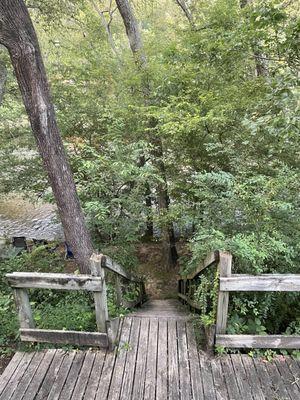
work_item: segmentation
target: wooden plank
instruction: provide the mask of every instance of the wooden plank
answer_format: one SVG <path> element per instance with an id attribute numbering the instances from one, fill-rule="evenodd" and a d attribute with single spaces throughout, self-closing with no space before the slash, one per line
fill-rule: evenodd
<path id="1" fill-rule="evenodd" d="M 295 349 L 300 348 L 300 336 L 284 335 L 224 335 L 216 334 L 216 345 L 232 348 L 272 348 Z"/>
<path id="2" fill-rule="evenodd" d="M 119 400 L 119 397 L 122 385 L 124 371 L 127 355 L 127 348 L 129 341 L 132 319 L 130 318 L 126 318 L 122 326 L 121 334 L 120 339 L 116 361 L 114 366 L 114 370 L 112 372 L 112 377 L 109 390 L 108 398 L 111 400 Z"/>
<path id="3" fill-rule="evenodd" d="M 69 331 L 57 330 L 31 329 L 20 329 L 21 340 L 26 341 L 33 342 L 58 343 L 69 344 L 73 344 L 81 346 L 99 346 L 103 348 L 108 348 L 108 339 L 107 334 L 103 333 L 93 332 Z"/>
<path id="4" fill-rule="evenodd" d="M 149 319 L 144 318 L 141 322 L 140 332 L 139 343 L 137 351 L 138 351 L 136 361 L 136 368 L 135 372 L 131 400 L 142 400 L 144 397 L 144 386 L 145 378 L 147 350 L 148 348 L 149 324 Z"/>
<path id="5" fill-rule="evenodd" d="M 131 399 L 131 396 L 134 379 L 135 367 L 136 360 L 139 343 L 139 337 L 140 331 L 141 319 L 137 318 L 133 318 L 128 348 L 128 352 L 126 362 L 121 390 L 120 399 Z"/>
<path id="6" fill-rule="evenodd" d="M 92 400 L 95 398 L 101 377 L 103 367 L 105 360 L 106 352 L 102 351 L 97 351 L 96 354 L 92 370 L 89 378 L 84 396 L 84 400 Z"/>
<path id="7" fill-rule="evenodd" d="M 10 379 L 24 356 L 25 353 L 21 352 L 17 352 L 13 357 L 4 371 L 0 377 L 0 395 L 4 390 Z"/>
<path id="8" fill-rule="evenodd" d="M 273 274 L 251 275 L 234 274 L 229 277 L 220 277 L 220 290 L 223 291 L 284 291 L 289 292 L 296 291 L 300 291 L 300 275 Z"/>
<path id="9" fill-rule="evenodd" d="M 96 354 L 96 352 L 88 351 L 86 352 L 86 353 L 82 367 L 80 371 L 71 399 L 74 400 L 82 400 L 84 395 L 93 366 Z"/>
<path id="10" fill-rule="evenodd" d="M 116 345 L 117 345 L 119 329 L 120 322 L 120 318 L 118 317 L 105 322 L 106 323 L 106 329 L 108 337 L 109 345 L 110 350 L 113 350 L 115 346 Z"/>
<path id="11" fill-rule="evenodd" d="M 265 397 L 261 388 L 259 377 L 257 373 L 256 368 L 251 357 L 245 354 L 241 354 L 240 356 L 246 372 L 248 381 L 251 388 L 252 394 L 254 400 L 265 400 Z"/>
<path id="12" fill-rule="evenodd" d="M 271 377 L 270 377 L 266 367 L 266 361 L 260 358 L 261 359 L 255 358 L 253 358 L 253 363 L 255 366 L 257 372 L 258 378 L 259 376 L 261 390 L 263 391 L 266 400 L 272 399 L 277 400 L 278 396 L 276 392 L 272 386 Z"/>
<path id="13" fill-rule="evenodd" d="M 49 394 L 47 398 L 47 400 L 58 400 L 59 398 L 65 382 L 69 373 L 73 361 L 76 353 L 76 351 L 72 351 L 65 354 L 64 358 L 60 366 L 57 377 L 54 382 L 52 386 Z"/>
<path id="14" fill-rule="evenodd" d="M 110 257 L 102 255 L 101 260 L 102 269 L 103 268 L 105 268 L 123 277 L 124 278 L 133 282 L 140 282 L 140 280 L 135 278 L 129 273 L 121 266 L 110 258 Z"/>
<path id="15" fill-rule="evenodd" d="M 215 358 L 211 359 L 211 365 L 213 377 L 216 396 L 216 400 L 222 400 L 229 399 L 229 397 L 226 385 L 225 379 L 222 368 L 221 362 L 219 358 Z"/>
<path id="16" fill-rule="evenodd" d="M 275 363 L 273 362 L 266 362 L 266 367 L 269 373 L 274 390 L 279 399 L 291 400 L 295 400 L 294 399 L 290 397 L 285 386 L 282 378 L 279 373 Z"/>
<path id="17" fill-rule="evenodd" d="M 296 384 L 299 389 L 300 389 L 300 367 L 296 360 L 295 360 L 291 357 L 287 357 L 286 356 L 285 361 L 288 367 L 294 378 L 293 382 Z"/>
<path id="18" fill-rule="evenodd" d="M 233 367 L 233 370 L 235 374 L 238 387 L 241 394 L 241 398 L 244 400 L 253 400 L 251 389 L 249 385 L 247 375 L 239 354 L 233 354 L 230 356 Z"/>
<path id="19" fill-rule="evenodd" d="M 186 326 L 185 321 L 177 321 L 178 345 L 179 372 L 180 390 L 180 396 L 181 400 L 186 400 L 190 399 L 192 394 L 191 391 L 191 386 L 190 373 L 187 341 Z"/>
<path id="20" fill-rule="evenodd" d="M 227 398 L 237 400 L 242 399 L 237 383 L 235 375 L 233 372 L 233 369 L 231 361 L 230 356 L 225 355 L 225 356 L 220 357 L 220 359 L 224 376 L 228 393 L 229 397 Z"/>
<path id="21" fill-rule="evenodd" d="M 216 400 L 216 395 L 215 391 L 213 378 L 210 361 L 209 360 L 206 355 L 202 354 L 200 354 L 199 357 L 200 367 L 202 378 L 203 387 L 204 399 L 207 400 Z"/>
<path id="22" fill-rule="evenodd" d="M 208 255 L 204 261 L 204 262 L 199 265 L 195 271 L 184 277 L 180 277 L 179 280 L 186 279 L 190 280 L 195 278 L 205 269 L 215 263 L 219 261 L 219 251 L 215 251 L 208 254 Z"/>
<path id="23" fill-rule="evenodd" d="M 156 394 L 156 381 L 157 365 L 158 331 L 158 318 L 151 318 L 150 320 L 148 349 L 147 353 L 145 386 L 144 393 L 144 400 L 155 400 Z"/>
<path id="24" fill-rule="evenodd" d="M 177 293 L 179 298 L 183 299 L 185 302 L 195 309 L 201 311 L 201 306 L 200 308 L 199 304 L 192 300 L 187 296 L 182 294 L 183 293 Z"/>
<path id="25" fill-rule="evenodd" d="M 281 356 L 277 357 L 276 357 L 274 361 L 276 365 L 280 375 L 283 380 L 283 383 L 291 399 L 295 399 L 299 398 L 300 400 L 300 392 L 299 388 L 296 383 L 294 377 L 285 361 L 285 357 Z"/>
<path id="26" fill-rule="evenodd" d="M 73 399 L 73 391 L 75 388 L 76 383 L 85 358 L 86 353 L 82 351 L 77 351 L 75 355 L 75 357 L 72 363 L 70 370 L 59 397 L 59 400 L 68 400 Z"/>
<path id="27" fill-rule="evenodd" d="M 10 399 L 22 378 L 34 355 L 34 353 L 25 353 L 22 359 L 9 380 L 7 384 L 0 397 L 0 400 L 8 400 Z"/>
<path id="28" fill-rule="evenodd" d="M 197 346 L 194 329 L 192 323 L 187 323 L 187 339 L 189 359 L 190 366 L 191 384 L 193 399 L 199 399 L 199 400 L 204 398 L 203 389 L 203 385 L 201 373 L 200 368 L 198 352 Z"/>
<path id="29" fill-rule="evenodd" d="M 24 394 L 29 386 L 31 381 L 32 381 L 34 375 L 40 365 L 42 360 L 43 360 L 45 353 L 43 352 L 36 352 L 33 357 L 31 361 L 21 379 L 16 389 L 11 397 L 11 400 L 22 400 Z"/>
<path id="30" fill-rule="evenodd" d="M 15 273 L 6 274 L 8 281 L 12 287 L 17 288 L 36 288 L 45 289 L 68 290 L 78 290 L 95 291 L 97 292 L 102 291 L 102 279 L 99 277 L 94 277 L 90 275 L 82 275 L 50 273 L 26 272 L 13 272 Z"/>
<path id="31" fill-rule="evenodd" d="M 55 349 L 51 349 L 47 351 L 46 352 L 33 377 L 29 385 L 22 398 L 22 400 L 30 400 L 35 399 L 41 385 L 46 375 L 50 365 L 55 355 L 56 351 Z"/>
<path id="32" fill-rule="evenodd" d="M 105 278 L 105 274 L 104 270 L 101 265 L 102 261 L 102 255 L 94 255 L 90 258 L 91 268 L 91 272 L 93 276 L 102 278 L 102 292 L 94 292 L 94 301 L 96 317 L 97 328 L 99 332 L 106 332 L 106 324 L 109 319 L 108 313 L 107 298 L 107 291 Z"/>
<path id="33" fill-rule="evenodd" d="M 169 399 L 175 400 L 179 400 L 179 378 L 178 355 L 178 345 L 177 330 L 176 321 L 171 319 L 172 320 L 168 320 L 168 371 L 169 393 Z"/>
<path id="34" fill-rule="evenodd" d="M 167 373 L 168 369 L 168 343 L 167 339 L 168 335 L 167 320 L 165 319 L 158 319 L 158 339 L 157 362 L 157 371 L 156 394 L 156 399 L 159 400 L 168 398 L 168 377 Z"/>
<path id="35" fill-rule="evenodd" d="M 226 331 L 228 311 L 229 293 L 220 290 L 218 296 L 217 312 L 216 323 L 216 333 L 225 333 Z M 219 257 L 219 262 L 218 267 L 220 279 L 223 277 L 227 277 L 231 275 L 232 261 L 232 254 L 224 252 L 220 252 Z"/>
<path id="36" fill-rule="evenodd" d="M 17 311 L 21 328 L 33 328 L 36 326 L 35 325 L 30 304 L 27 289 L 14 289 L 13 292 Z"/>
<path id="37" fill-rule="evenodd" d="M 51 388 L 58 376 L 58 372 L 65 355 L 65 352 L 62 350 L 56 350 L 56 352 L 53 359 L 49 369 L 48 370 L 36 397 L 35 400 L 43 400 L 48 398 L 48 394 L 50 393 Z"/>

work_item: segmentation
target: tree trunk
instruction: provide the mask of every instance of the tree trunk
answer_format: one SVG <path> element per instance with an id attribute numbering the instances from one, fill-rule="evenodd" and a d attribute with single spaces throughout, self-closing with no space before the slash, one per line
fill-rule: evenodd
<path id="1" fill-rule="evenodd" d="M 188 5 L 185 0 L 176 0 L 176 2 L 182 10 L 190 23 L 192 26 L 194 25 L 193 16 L 191 11 Z"/>
<path id="2" fill-rule="evenodd" d="M 81 209 L 72 174 L 65 152 L 56 121 L 45 70 L 36 34 L 30 16 L 23 0 L 0 0 L 0 42 L 8 49 L 26 109 L 37 144 L 41 156 L 51 184 L 64 230 L 66 240 L 73 253 L 82 273 L 89 272 L 89 259 L 93 251 L 91 238 L 85 224 L 84 217 Z"/>
<path id="3" fill-rule="evenodd" d="M 130 46 L 132 52 L 136 63 L 140 70 L 146 72 L 147 64 L 147 58 L 143 51 L 143 48 L 141 36 L 137 21 L 130 4 L 128 0 L 115 0 L 124 23 Z M 155 162 L 159 170 L 164 181 L 164 184 L 159 184 L 157 188 L 158 205 L 160 214 L 163 215 L 167 213 L 169 208 L 169 199 L 167 182 L 165 166 L 163 160 L 163 149 L 161 139 L 156 135 L 150 135 L 149 141 L 153 144 L 155 149 L 153 153 L 157 155 Z M 161 231 L 162 248 L 163 256 L 163 261 L 166 268 L 170 268 L 176 264 L 178 257 L 176 248 L 174 230 L 172 224 L 163 224 Z M 143 91 L 146 105 L 149 105 L 150 89 L 147 78 L 144 77 Z M 153 121 L 149 121 L 149 125 L 153 128 Z M 150 205 L 149 197 L 146 195 L 146 199 Z"/>
<path id="4" fill-rule="evenodd" d="M 265 57 L 257 50 L 255 49 L 255 45 L 253 46 L 252 44 L 252 48 L 255 62 L 255 67 L 256 75 L 259 76 L 267 76 L 268 74 L 268 68 Z M 242 9 L 246 7 L 247 5 L 251 4 L 253 0 L 240 0 L 240 8 Z"/>
<path id="5" fill-rule="evenodd" d="M 1 104 L 3 99 L 5 88 L 6 81 L 7 77 L 7 73 L 5 65 L 1 62 L 0 63 L 0 106 Z"/>

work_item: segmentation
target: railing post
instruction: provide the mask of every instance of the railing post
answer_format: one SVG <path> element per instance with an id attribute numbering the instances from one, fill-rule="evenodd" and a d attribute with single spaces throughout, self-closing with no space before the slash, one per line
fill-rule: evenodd
<path id="1" fill-rule="evenodd" d="M 218 298 L 217 312 L 216 323 L 216 334 L 222 334 L 226 333 L 227 319 L 228 314 L 229 292 L 219 291 Z M 231 275 L 232 259 L 232 255 L 227 252 L 221 252 L 220 250 L 219 256 L 219 260 L 218 269 L 220 277 L 228 277 Z"/>
<path id="2" fill-rule="evenodd" d="M 29 300 L 28 292 L 27 289 L 15 288 L 13 290 L 16 306 L 18 312 L 20 324 L 20 327 L 26 329 L 30 328 L 31 329 L 35 328 L 35 325 Z"/>
<path id="3" fill-rule="evenodd" d="M 105 332 L 106 334 L 107 328 L 107 322 L 109 318 L 108 316 L 107 299 L 107 293 L 105 277 L 105 272 L 101 265 L 102 255 L 93 254 L 90 260 L 91 269 L 91 273 L 93 276 L 97 276 L 101 277 L 103 281 L 102 284 L 102 292 L 94 292 L 94 301 L 95 305 L 96 319 L 97 327 L 99 332 Z"/>

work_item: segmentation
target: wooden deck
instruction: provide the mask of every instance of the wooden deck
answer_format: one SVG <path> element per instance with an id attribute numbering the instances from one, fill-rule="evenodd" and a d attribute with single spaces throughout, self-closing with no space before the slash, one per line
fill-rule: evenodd
<path id="1" fill-rule="evenodd" d="M 241 355 L 230 355 L 209 359 L 197 350 L 193 326 L 180 306 L 172 302 L 146 304 L 144 308 L 124 320 L 121 325 L 119 346 L 113 352 L 96 350 L 76 351 L 51 350 L 29 353 L 17 352 L 0 379 L 0 400 L 105 400 L 133 400 L 137 399 L 154 400 L 226 400 L 293 400 L 300 399 L 300 363 L 289 357 L 280 357 L 271 363 Z"/>

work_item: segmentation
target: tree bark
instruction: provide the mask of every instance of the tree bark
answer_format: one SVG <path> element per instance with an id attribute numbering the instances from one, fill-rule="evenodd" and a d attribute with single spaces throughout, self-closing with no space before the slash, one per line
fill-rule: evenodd
<path id="1" fill-rule="evenodd" d="M 115 0 L 124 23 L 130 46 L 132 52 L 136 63 L 140 70 L 146 73 L 147 65 L 147 58 L 143 50 L 141 35 L 134 13 L 128 0 Z M 165 165 L 163 161 L 163 148 L 161 139 L 156 135 L 148 139 L 154 145 L 155 163 L 165 183 L 157 185 L 158 206 L 160 214 L 163 215 L 169 211 L 169 199 Z M 168 268 L 175 266 L 178 258 L 176 247 L 174 230 L 172 224 L 162 224 L 161 233 L 163 260 L 165 267 Z M 148 105 L 151 90 L 148 83 L 148 79 L 144 77 L 143 90 L 146 105 Z M 149 125 L 153 130 L 153 121 L 149 121 Z M 146 200 L 150 206 L 149 197 L 146 195 Z"/>
<path id="2" fill-rule="evenodd" d="M 5 86 L 7 78 L 7 71 L 5 66 L 1 61 L 0 63 L 0 106 L 1 104 L 3 99 L 5 88 Z"/>
<path id="3" fill-rule="evenodd" d="M 8 49 L 25 106 L 43 163 L 48 174 L 50 183 L 55 197 L 64 231 L 66 240 L 73 253 L 82 273 L 89 272 L 89 259 L 93 251 L 91 237 L 86 227 L 72 174 L 65 152 L 56 121 L 54 109 L 51 99 L 49 87 L 37 37 L 28 11 L 23 0 L 0 0 L 0 42 Z"/>
<path id="4" fill-rule="evenodd" d="M 191 11 L 188 6 L 185 0 L 176 0 L 176 2 L 182 10 L 190 23 L 193 27 L 194 23 L 193 16 Z"/>

